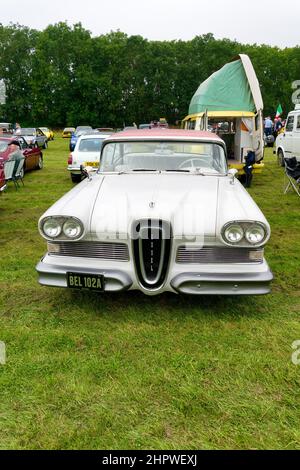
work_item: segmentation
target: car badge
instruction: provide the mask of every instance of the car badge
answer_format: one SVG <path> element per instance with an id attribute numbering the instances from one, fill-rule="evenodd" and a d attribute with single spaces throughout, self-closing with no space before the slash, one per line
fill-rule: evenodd
<path id="1" fill-rule="evenodd" d="M 155 202 L 151 201 L 149 204 L 150 209 L 151 208 L 154 208 L 155 206 Z"/>

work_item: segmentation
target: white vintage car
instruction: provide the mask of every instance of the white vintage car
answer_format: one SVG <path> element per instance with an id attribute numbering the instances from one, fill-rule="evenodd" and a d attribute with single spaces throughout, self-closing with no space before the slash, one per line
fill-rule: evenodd
<path id="1" fill-rule="evenodd" d="M 154 129 L 150 130 L 132 130 L 114 134 L 103 142 L 99 169 L 87 168 L 87 178 L 57 201 L 39 220 L 39 231 L 47 241 L 47 253 L 37 265 L 39 280 L 42 285 L 110 292 L 137 290 L 149 295 L 166 292 L 203 295 L 208 294 L 268 294 L 273 276 L 264 257 L 264 248 L 270 236 L 270 227 L 265 217 L 247 192 L 235 177 L 236 170 L 227 168 L 225 144 L 218 136 L 208 132 L 181 130 Z"/>

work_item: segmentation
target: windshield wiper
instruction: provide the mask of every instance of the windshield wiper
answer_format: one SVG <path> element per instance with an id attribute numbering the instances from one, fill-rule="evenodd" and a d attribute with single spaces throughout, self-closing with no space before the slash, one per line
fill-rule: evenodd
<path id="1" fill-rule="evenodd" d="M 132 169 L 128 171 L 131 171 L 136 172 L 140 171 L 147 172 L 160 172 L 160 170 L 154 169 L 138 168 L 136 169 Z"/>
<path id="2" fill-rule="evenodd" d="M 179 169 L 175 169 L 171 170 L 167 169 L 169 170 L 163 170 L 166 172 L 179 172 L 190 173 L 190 170 Z"/>

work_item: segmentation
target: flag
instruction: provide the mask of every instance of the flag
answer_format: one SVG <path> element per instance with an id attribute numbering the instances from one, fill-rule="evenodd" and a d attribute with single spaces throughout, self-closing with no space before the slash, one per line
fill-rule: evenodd
<path id="1" fill-rule="evenodd" d="M 277 109 L 276 116 L 276 118 L 279 118 L 283 111 L 282 106 L 281 108 L 281 104 L 280 103 Z"/>

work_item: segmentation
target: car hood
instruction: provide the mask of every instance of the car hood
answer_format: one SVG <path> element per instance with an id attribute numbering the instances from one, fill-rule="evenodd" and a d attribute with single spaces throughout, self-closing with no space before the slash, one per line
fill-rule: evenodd
<path id="1" fill-rule="evenodd" d="M 227 177 L 207 176 L 171 173 L 165 174 L 153 174 L 138 173 L 134 174 L 108 175 L 93 174 L 91 181 L 86 179 L 66 194 L 49 209 L 42 217 L 62 215 L 77 217 L 82 221 L 85 228 L 85 237 L 89 237 L 102 239 L 109 238 L 128 238 L 134 222 L 141 219 L 161 219 L 172 223 L 172 237 L 183 239 L 187 237 L 193 241 L 195 236 L 221 239 L 221 230 L 225 223 L 232 221 L 259 221 L 268 224 L 264 216 L 253 200 L 237 179 L 232 185 L 231 178 Z"/>
<path id="2" fill-rule="evenodd" d="M 214 236 L 216 225 L 216 212 L 218 193 L 218 177 L 205 177 L 182 174 L 153 174 L 137 173 L 135 174 L 111 175 L 105 176 L 95 202 L 91 219 L 91 231 L 102 237 L 106 233 L 115 233 L 126 234 L 130 233 L 132 223 L 141 219 L 159 219 L 171 222 L 172 226 L 172 233 L 174 237 L 188 236 L 201 233 Z"/>

